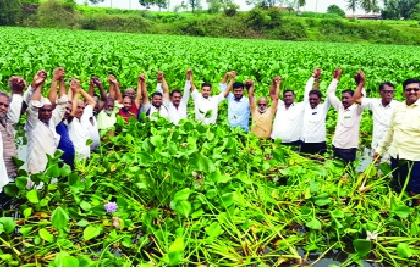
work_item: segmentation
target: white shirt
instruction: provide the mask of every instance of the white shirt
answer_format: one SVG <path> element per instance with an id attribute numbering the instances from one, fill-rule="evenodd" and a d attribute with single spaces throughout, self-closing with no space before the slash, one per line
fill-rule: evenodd
<path id="1" fill-rule="evenodd" d="M 217 95 L 209 96 L 208 98 L 204 98 L 195 88 L 192 92 L 192 97 L 194 101 L 195 117 L 196 120 L 205 124 L 215 124 L 217 120 L 218 112 L 218 106 L 224 99 L 224 95 L 223 91 Z"/>
<path id="2" fill-rule="evenodd" d="M 28 142 L 27 149 L 27 169 L 29 173 L 36 173 L 43 172 L 46 168 L 48 162 L 47 155 L 51 156 L 56 152 L 60 137 L 56 132 L 56 126 L 63 118 L 65 110 L 65 107 L 61 105 L 57 105 L 56 109 L 52 113 L 52 117 L 49 121 L 48 125 L 45 124 L 38 119 L 38 108 L 43 104 L 39 101 L 32 100 L 28 108 L 29 113 L 26 130 Z"/>
<path id="3" fill-rule="evenodd" d="M 373 121 L 372 142 L 371 146 L 373 150 L 376 150 L 388 131 L 392 115 L 395 109 L 402 104 L 400 101 L 392 100 L 387 106 L 383 106 L 381 98 L 362 98 L 361 103 L 363 107 L 372 110 Z"/>
<path id="4" fill-rule="evenodd" d="M 272 139 L 281 139 L 283 143 L 288 143 L 299 140 L 301 136 L 301 131 L 303 120 L 303 113 L 305 104 L 306 103 L 302 102 L 291 104 L 287 110 L 283 100 L 279 100 L 276 116 L 273 122 L 273 128 L 271 136 Z"/>
<path id="5" fill-rule="evenodd" d="M 176 125 L 178 125 L 180 120 L 186 118 L 187 118 L 187 107 L 189 100 L 190 95 L 191 83 L 189 80 L 186 80 L 184 87 L 184 92 L 178 108 L 176 108 L 170 100 L 165 100 L 163 101 L 168 111 L 168 118 L 170 122 Z"/>
<path id="6" fill-rule="evenodd" d="M 357 148 L 359 143 L 359 136 L 361 116 L 363 109 L 362 105 L 354 104 L 345 109 L 341 102 L 335 94 L 336 88 L 337 90 L 338 80 L 334 78 L 328 88 L 328 98 L 330 102 L 334 109 L 338 111 L 338 119 L 333 138 L 332 142 L 335 148 L 344 149 L 348 149 Z"/>
<path id="7" fill-rule="evenodd" d="M 1 132 L 0 133 L 0 194 L 2 191 L 4 186 L 8 184 L 9 183 L 9 179 L 7 173 L 7 169 L 6 169 L 2 154 L 3 154 L 3 142 Z"/>
<path id="8" fill-rule="evenodd" d="M 305 93 L 304 100 L 305 104 L 304 108 L 303 123 L 302 129 L 301 140 L 306 143 L 320 143 L 326 141 L 326 119 L 330 103 L 329 103 L 328 99 L 322 103 L 318 104 L 313 110 L 309 102 L 309 94 L 312 89 L 314 78 L 311 77 L 307 82 L 305 89 Z"/>
<path id="9" fill-rule="evenodd" d="M 69 135 L 75 147 L 76 155 L 76 159 L 82 159 L 90 157 L 90 153 L 91 149 L 86 143 L 89 139 L 92 140 L 92 145 L 94 139 L 92 138 L 94 126 L 91 124 L 90 119 L 93 115 L 93 108 L 91 105 L 87 105 L 84 110 L 83 115 L 79 118 L 73 118 L 69 125 Z M 96 125 L 96 118 L 95 123 Z"/>

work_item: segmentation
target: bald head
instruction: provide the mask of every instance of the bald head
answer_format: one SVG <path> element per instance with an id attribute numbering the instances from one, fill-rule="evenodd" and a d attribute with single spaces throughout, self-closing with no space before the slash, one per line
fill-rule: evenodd
<path id="1" fill-rule="evenodd" d="M 82 100 L 77 100 L 76 105 L 75 117 L 77 118 L 81 118 L 82 115 L 84 111 L 85 107 L 86 106 L 84 101 Z"/>
<path id="2" fill-rule="evenodd" d="M 257 107 L 258 111 L 262 113 L 266 111 L 268 107 L 268 101 L 266 97 L 262 97 L 257 100 Z"/>

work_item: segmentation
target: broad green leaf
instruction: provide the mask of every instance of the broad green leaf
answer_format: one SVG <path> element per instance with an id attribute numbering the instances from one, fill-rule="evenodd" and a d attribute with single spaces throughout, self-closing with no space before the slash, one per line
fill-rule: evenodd
<path id="1" fill-rule="evenodd" d="M 68 227 L 69 217 L 65 210 L 61 207 L 58 207 L 53 211 L 52 216 L 52 225 L 57 229 L 63 229 Z"/>
<path id="2" fill-rule="evenodd" d="M 409 245 L 405 243 L 399 243 L 397 247 L 397 252 L 399 256 L 404 258 L 408 258 L 412 256 L 412 250 L 411 250 Z"/>
<path id="3" fill-rule="evenodd" d="M 310 221 L 305 224 L 306 226 L 307 227 L 311 229 L 320 230 L 321 228 L 321 223 L 318 219 L 317 220 L 314 216 L 311 221 Z"/>
<path id="4" fill-rule="evenodd" d="M 54 238 L 52 234 L 48 232 L 48 230 L 44 228 L 43 228 L 38 231 L 38 232 L 41 238 L 42 239 L 48 242 L 52 242 Z"/>
<path id="5" fill-rule="evenodd" d="M 39 199 L 38 201 L 38 193 L 36 189 L 33 189 L 29 191 L 26 194 L 26 198 L 32 203 L 38 203 Z"/>
<path id="6" fill-rule="evenodd" d="M 14 233 L 13 232 L 14 230 L 16 225 L 14 219 L 11 217 L 0 217 L 0 225 L 2 225 L 3 229 L 4 232 L 8 234 Z"/>
<path id="7" fill-rule="evenodd" d="M 372 245 L 370 240 L 360 239 L 356 239 L 352 241 L 356 252 L 359 256 L 364 257 L 368 255 L 371 250 Z"/>
<path id="8" fill-rule="evenodd" d="M 101 234 L 102 230 L 102 228 L 98 226 L 89 226 L 85 228 L 83 234 L 83 239 L 86 240 L 90 240 L 94 238 L 95 238 Z"/>

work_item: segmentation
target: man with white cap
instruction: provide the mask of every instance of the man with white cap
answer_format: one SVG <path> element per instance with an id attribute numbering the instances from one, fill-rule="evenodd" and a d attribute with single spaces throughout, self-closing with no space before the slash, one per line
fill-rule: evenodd
<path id="1" fill-rule="evenodd" d="M 28 109 L 29 114 L 27 122 L 27 137 L 28 141 L 27 156 L 27 171 L 32 174 L 44 171 L 47 167 L 48 159 L 47 155 L 51 156 L 56 152 L 60 137 L 56 132 L 56 126 L 63 118 L 67 101 L 57 101 L 57 90 L 51 89 L 49 95 L 49 99 L 42 97 L 41 90 L 47 76 L 46 72 L 42 71 L 37 73 L 32 83 L 32 97 Z"/>

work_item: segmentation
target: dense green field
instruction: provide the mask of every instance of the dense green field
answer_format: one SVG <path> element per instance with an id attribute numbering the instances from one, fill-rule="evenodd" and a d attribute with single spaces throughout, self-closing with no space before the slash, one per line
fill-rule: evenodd
<path id="1" fill-rule="evenodd" d="M 192 121 L 186 121 L 176 128 L 162 120 L 155 122 L 132 122 L 126 125 L 120 120 L 116 127 L 117 136 L 105 142 L 89 161 L 80 163 L 73 174 L 67 167 L 58 168 L 58 158 L 51 158 L 47 172 L 31 176 L 32 183 L 44 183 L 43 189 L 26 188 L 27 176 L 22 170 L 15 183 L 4 190 L 15 197 L 20 205 L 18 219 L 12 219 L 15 210 L 3 210 L 0 219 L 0 266 L 138 266 L 250 266 L 369 265 L 414 266 L 420 263 L 420 209 L 407 206 L 411 198 L 405 193 L 397 194 L 388 188 L 389 167 L 369 165 L 364 173 L 357 173 L 330 159 L 316 161 L 302 157 L 276 142 L 259 140 L 238 130 L 230 130 L 226 124 L 226 104 L 222 104 L 218 126 L 203 126 Z M 241 79 L 252 77 L 257 81 L 257 93 L 266 94 L 270 78 L 279 73 L 285 80 L 283 88 L 295 88 L 300 101 L 304 85 L 314 67 L 321 66 L 325 71 L 321 87 L 324 93 L 334 67 L 341 66 L 346 71 L 338 89 L 354 88 L 352 76 L 360 68 L 368 74 L 368 94 L 375 96 L 378 82 L 391 81 L 397 84 L 398 95 L 401 99 L 401 83 L 406 78 L 419 75 L 420 47 L 404 46 L 335 44 L 315 42 L 291 42 L 198 38 L 174 36 L 140 35 L 79 31 L 12 28 L 0 28 L 0 89 L 7 89 L 7 78 L 12 75 L 23 75 L 29 82 L 36 69 L 44 68 L 51 72 L 54 66 L 65 66 L 68 77 L 79 76 L 86 87 L 91 73 L 104 78 L 109 71 L 115 73 L 124 87 L 134 86 L 138 73 L 146 71 L 150 91 L 156 83 L 155 75 L 158 69 L 165 71 L 170 87 L 182 87 L 186 67 L 192 67 L 197 83 L 204 79 L 217 84 L 225 71 L 236 70 Z M 110 201 L 119 205 L 114 213 L 105 211 L 104 207 Z M 365 117 L 364 134 L 370 134 L 369 119 Z M 333 127 L 335 115 L 331 110 L 329 128 Z"/>

